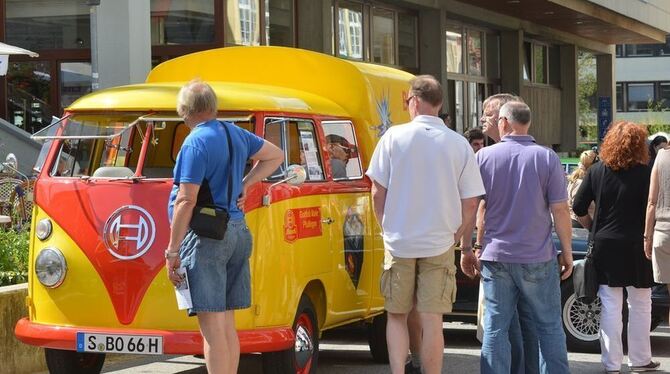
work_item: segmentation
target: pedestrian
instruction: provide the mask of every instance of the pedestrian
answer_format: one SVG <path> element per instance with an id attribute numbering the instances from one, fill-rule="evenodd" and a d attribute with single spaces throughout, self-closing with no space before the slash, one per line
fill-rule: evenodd
<path id="1" fill-rule="evenodd" d="M 190 316 L 197 315 L 204 343 L 204 352 L 207 369 L 209 373 L 236 373 L 239 361 L 239 342 L 235 327 L 234 310 L 248 308 L 250 304 L 250 281 L 249 258 L 252 247 L 252 238 L 246 225 L 241 207 L 244 202 L 247 188 L 271 174 L 283 160 L 283 152 L 277 147 L 257 136 L 232 124 L 216 120 L 218 108 L 216 95 L 210 86 L 204 82 L 196 80 L 184 85 L 178 94 L 177 111 L 191 131 L 184 141 L 179 152 L 174 169 L 174 187 L 169 199 L 168 210 L 171 217 L 170 241 L 165 254 L 168 277 L 175 286 L 179 286 L 184 279 L 175 271 L 181 266 L 185 267 L 192 299 L 192 307 L 187 310 Z M 206 201 L 220 210 L 226 210 L 230 216 L 224 238 L 220 240 L 194 232 L 190 227 L 195 208 L 202 205 Z M 243 174 L 248 158 L 259 161 L 243 180 Z"/>
<path id="2" fill-rule="evenodd" d="M 473 128 L 468 130 L 464 133 L 464 137 L 466 138 L 473 149 L 476 154 L 480 149 L 484 147 L 485 139 L 485 135 L 479 128 Z"/>
<path id="3" fill-rule="evenodd" d="M 667 147 L 659 150 L 657 157 L 651 172 L 651 178 L 646 217 L 644 241 L 645 254 L 647 258 L 651 260 L 655 283 L 670 285 L 670 148 Z"/>
<path id="4" fill-rule="evenodd" d="M 581 153 L 580 157 L 580 161 L 577 168 L 568 177 L 568 202 L 570 209 L 572 228 L 583 228 L 572 208 L 574 197 L 576 194 L 588 169 L 597 161 L 597 153 L 592 150 L 588 150 Z M 595 204 L 591 204 L 589 208 L 589 216 L 593 217 L 594 214 Z"/>
<path id="5" fill-rule="evenodd" d="M 443 121 L 446 126 L 452 130 L 455 130 L 452 123 L 449 113 L 445 112 L 438 115 L 438 117 Z"/>
<path id="6" fill-rule="evenodd" d="M 519 311 L 526 310 L 532 315 L 532 323 L 537 331 L 541 353 L 547 373 L 569 373 L 565 337 L 562 327 L 559 271 L 563 280 L 569 277 L 572 271 L 571 229 L 565 178 L 558 156 L 551 149 L 537 145 L 528 132 L 531 122 L 531 111 L 524 102 L 508 102 L 499 109 L 498 130 L 502 137 L 498 144 L 480 150 L 476 156 L 486 191 L 484 249 L 481 255 L 481 273 L 485 294 L 484 339 L 481 352 L 481 372 L 501 374 L 511 372 L 511 350 L 508 331 L 518 305 Z M 562 249 L 558 257 L 552 241 L 552 216 Z"/>
<path id="7" fill-rule="evenodd" d="M 484 192 L 472 149 L 464 138 L 446 127 L 437 115 L 442 104 L 443 94 L 439 83 L 433 76 L 424 75 L 411 79 L 407 105 L 412 122 L 391 127 L 381 138 L 372 156 L 367 174 L 373 180 L 372 193 L 375 215 L 382 228 L 385 251 L 384 269 L 380 282 L 388 315 L 387 338 L 392 373 L 403 373 L 409 346 L 407 315 L 416 306 L 422 330 L 421 359 L 423 373 L 441 373 L 444 344 L 442 321 L 443 314 L 451 311 L 456 292 L 454 254 L 454 245 L 464 236 L 471 236 L 478 199 Z"/>
<path id="8" fill-rule="evenodd" d="M 657 135 L 650 143 L 648 147 L 650 156 L 648 164 L 650 168 L 653 166 L 659 150 L 664 148 L 668 145 L 668 141 L 666 137 L 661 135 Z"/>
<path id="9" fill-rule="evenodd" d="M 645 141 L 647 132 L 641 126 L 628 122 L 619 122 L 610 126 L 599 153 L 600 161 L 589 169 L 575 197 L 573 209 L 584 227 L 591 229 L 591 224 L 595 219 L 593 256 L 599 284 L 598 295 L 601 301 L 600 331 L 601 359 L 607 373 L 619 373 L 623 359 L 622 332 L 623 324 L 622 320 L 623 288 L 627 290 L 628 316 L 628 357 L 631 371 L 643 371 L 657 369 L 660 363 L 652 361 L 650 342 L 651 308 L 651 288 L 653 284 L 652 265 L 645 255 L 643 238 L 644 234 L 646 200 L 649 194 L 650 171 L 647 164 L 649 156 Z M 596 201 L 595 217 L 588 216 L 588 208 L 592 201 Z"/>
<path id="10" fill-rule="evenodd" d="M 509 340 L 511 347 L 511 374 L 529 374 L 540 373 L 541 361 L 538 337 L 532 319 L 532 313 L 522 306 L 517 306 L 517 311 L 512 318 L 509 330 Z M 521 98 L 511 94 L 504 93 L 491 96 L 484 101 L 482 117 L 480 121 L 487 135 L 496 141 L 500 142 L 500 134 L 497 126 L 500 107 L 509 102 L 524 102 Z M 481 200 L 477 214 L 477 230 L 476 241 L 474 246 L 476 259 L 480 258 L 483 249 L 485 226 L 485 202 Z M 485 304 L 485 295 L 483 283 L 480 282 L 477 318 L 477 338 L 483 343 L 483 322 L 486 309 Z M 462 262 L 468 260 L 468 256 L 461 256 L 462 265 L 468 266 Z M 473 272 L 472 277 L 476 269 L 462 269 Z M 472 258 L 471 262 L 477 263 Z"/>

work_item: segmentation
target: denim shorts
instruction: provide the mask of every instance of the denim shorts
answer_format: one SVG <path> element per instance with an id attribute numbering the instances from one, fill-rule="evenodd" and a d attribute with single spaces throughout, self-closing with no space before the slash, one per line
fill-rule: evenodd
<path id="1" fill-rule="evenodd" d="M 250 305 L 251 293 L 249 259 L 252 249 L 252 238 L 244 219 L 230 220 L 223 240 L 217 240 L 199 236 L 189 230 L 181 245 L 180 252 L 181 264 L 186 268 L 192 299 L 193 307 L 188 310 L 189 316 L 193 316 L 200 312 L 221 312 L 231 310 L 248 308 Z"/>

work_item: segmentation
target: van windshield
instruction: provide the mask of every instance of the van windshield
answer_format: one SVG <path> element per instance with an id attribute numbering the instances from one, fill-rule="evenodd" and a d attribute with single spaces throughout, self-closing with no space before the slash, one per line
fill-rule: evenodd
<path id="1" fill-rule="evenodd" d="M 54 177 L 83 177 L 117 179 L 125 179 L 138 177 L 153 178 L 171 178 L 177 155 L 185 138 L 190 130 L 175 113 L 164 114 L 132 113 L 116 114 L 75 114 L 39 132 L 53 128 L 43 134 L 37 133 L 32 138 L 57 141 L 58 153 L 51 165 L 49 174 Z M 219 119 L 230 121 L 248 130 L 253 131 L 254 117 L 249 115 Z M 142 163 L 139 156 L 144 145 L 146 152 Z M 143 169 L 135 173 L 141 164 Z"/>

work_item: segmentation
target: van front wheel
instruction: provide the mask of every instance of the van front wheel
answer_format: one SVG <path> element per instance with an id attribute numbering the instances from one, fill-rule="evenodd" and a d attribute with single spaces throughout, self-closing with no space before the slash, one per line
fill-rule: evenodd
<path id="1" fill-rule="evenodd" d="M 317 365 L 319 349 L 319 329 L 314 306 L 309 298 L 303 294 L 299 304 L 293 326 L 293 330 L 295 335 L 295 343 L 293 348 L 283 351 L 262 353 L 263 371 L 266 374 L 287 374 L 291 373 L 302 374 L 309 374 L 317 372 Z"/>
<path id="2" fill-rule="evenodd" d="M 97 353 L 82 353 L 74 351 L 51 349 L 45 347 L 45 357 L 48 369 L 51 374 L 97 374 L 101 372 L 105 359 L 105 354 Z"/>

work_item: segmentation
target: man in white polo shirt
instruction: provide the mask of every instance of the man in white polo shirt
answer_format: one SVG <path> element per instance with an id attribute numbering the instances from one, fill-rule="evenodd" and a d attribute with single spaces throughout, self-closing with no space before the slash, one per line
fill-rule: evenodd
<path id="1" fill-rule="evenodd" d="M 387 339 L 392 373 L 403 373 L 409 345 L 407 316 L 415 306 L 422 326 L 421 359 L 423 373 L 441 373 L 444 342 L 442 328 L 442 315 L 451 311 L 456 292 L 454 254 L 454 246 L 462 237 L 471 238 L 478 200 L 485 192 L 473 151 L 465 138 L 446 127 L 437 115 L 442 105 L 442 88 L 433 76 L 424 75 L 413 78 L 406 102 L 412 122 L 392 127 L 382 136 L 373 154 L 367 174 L 373 181 L 372 192 L 375 216 L 381 224 L 386 252 L 381 284 L 388 316 Z"/>

